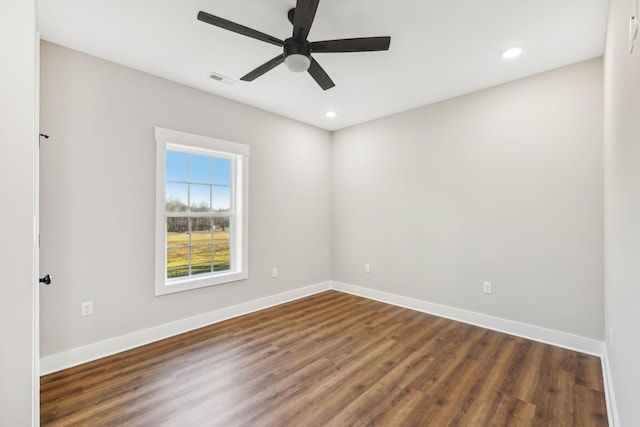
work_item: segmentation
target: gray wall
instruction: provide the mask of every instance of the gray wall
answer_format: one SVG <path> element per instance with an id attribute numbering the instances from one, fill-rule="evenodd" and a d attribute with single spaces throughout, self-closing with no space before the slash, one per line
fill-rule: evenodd
<path id="1" fill-rule="evenodd" d="M 0 56 L 2 63 L 0 75 L 0 198 L 2 205 L 0 216 L 0 269 L 2 273 L 0 305 L 0 426 L 23 426 L 38 425 L 38 407 L 33 405 L 38 395 L 38 376 L 34 374 L 34 354 L 38 353 L 34 345 L 34 298 L 37 285 L 34 279 L 34 229 L 33 225 L 34 203 L 34 157 L 36 134 L 37 93 L 35 85 L 36 79 L 36 64 L 35 1 L 15 0 L 3 0 L 0 4 Z"/>
<path id="2" fill-rule="evenodd" d="M 41 112 L 42 129 L 52 137 L 43 145 L 41 159 L 41 267 L 54 274 L 55 284 L 41 290 L 41 355 L 44 356 L 243 302 L 330 280 L 330 134 L 325 131 L 48 43 L 42 43 Z M 159 297 L 154 296 L 154 244 L 155 126 L 204 135 L 250 145 L 249 280 Z M 80 303 L 88 300 L 94 301 L 94 316 L 80 317 Z M 278 267 L 279 278 L 271 279 L 271 267 Z"/>
<path id="3" fill-rule="evenodd" d="M 340 281 L 601 340 L 603 335 L 603 207 L 602 136 L 602 63 L 599 58 L 333 133 L 332 149 L 333 184 L 332 259 L 333 279 Z M 483 280 L 493 282 L 493 295 L 482 294 Z M 370 263 L 371 273 L 364 273 L 363 264 Z"/>
<path id="4" fill-rule="evenodd" d="M 633 55 L 628 54 L 628 22 L 632 12 L 630 0 L 611 0 L 605 58 L 605 290 L 606 334 L 607 350 L 621 426 L 636 426 L 640 421 L 640 407 L 638 403 L 640 376 L 637 357 L 640 352 L 640 38 L 637 39 Z M 613 343 L 610 332 L 613 328 Z"/>

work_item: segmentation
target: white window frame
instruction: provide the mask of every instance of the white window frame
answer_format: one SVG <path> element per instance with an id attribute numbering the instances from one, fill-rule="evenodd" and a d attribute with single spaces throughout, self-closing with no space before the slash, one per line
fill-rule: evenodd
<path id="1" fill-rule="evenodd" d="M 156 233 L 155 292 L 156 296 L 248 279 L 248 188 L 249 146 L 233 142 L 163 128 L 155 127 L 156 149 Z M 178 278 L 167 279 L 166 256 L 166 227 L 165 174 L 166 152 L 168 150 L 228 158 L 232 160 L 231 175 L 231 185 L 235 195 L 232 197 L 233 225 L 230 238 L 231 264 L 229 270 Z"/>

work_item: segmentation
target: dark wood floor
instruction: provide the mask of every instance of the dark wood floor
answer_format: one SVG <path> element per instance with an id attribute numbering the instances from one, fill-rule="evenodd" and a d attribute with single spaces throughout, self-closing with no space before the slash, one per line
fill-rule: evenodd
<path id="1" fill-rule="evenodd" d="M 607 426 L 607 420 L 600 362 L 599 358 L 333 291 L 331 291 L 230 320 L 41 378 L 41 425 L 72 426 L 365 426 Z"/>

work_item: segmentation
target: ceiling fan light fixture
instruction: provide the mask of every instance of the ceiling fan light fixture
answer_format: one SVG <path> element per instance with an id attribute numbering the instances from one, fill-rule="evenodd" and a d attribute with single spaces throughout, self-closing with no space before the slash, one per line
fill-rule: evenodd
<path id="1" fill-rule="evenodd" d="M 290 71 L 295 72 L 303 72 L 308 70 L 310 66 L 310 58 L 302 54 L 291 54 L 286 56 L 284 60 L 285 64 Z"/>

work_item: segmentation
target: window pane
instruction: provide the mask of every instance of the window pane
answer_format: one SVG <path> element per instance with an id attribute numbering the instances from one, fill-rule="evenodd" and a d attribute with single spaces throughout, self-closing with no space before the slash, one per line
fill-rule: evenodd
<path id="1" fill-rule="evenodd" d="M 221 271 L 230 269 L 230 246 L 227 242 L 226 244 L 216 244 L 214 247 L 214 271 Z"/>
<path id="2" fill-rule="evenodd" d="M 229 242 L 230 235 L 229 224 L 230 222 L 229 217 L 215 217 L 214 220 L 214 242 L 216 243 L 225 242 Z"/>
<path id="3" fill-rule="evenodd" d="M 190 157 L 190 177 L 189 181 L 197 183 L 203 183 L 207 184 L 211 182 L 211 157 L 191 154 Z"/>
<path id="4" fill-rule="evenodd" d="M 166 183 L 165 193 L 166 207 L 166 212 L 186 212 L 188 204 L 187 205 L 188 195 L 188 184 Z"/>
<path id="5" fill-rule="evenodd" d="M 230 170 L 231 160 L 227 159 L 214 157 L 212 160 L 213 184 L 224 185 L 230 185 Z"/>
<path id="6" fill-rule="evenodd" d="M 189 275 L 189 248 L 179 248 L 175 249 L 167 249 L 167 278 L 181 277 Z"/>
<path id="7" fill-rule="evenodd" d="M 224 187 L 212 186 L 212 205 L 213 211 L 220 212 L 227 212 L 230 210 L 231 202 L 230 187 Z"/>
<path id="8" fill-rule="evenodd" d="M 181 181 L 186 182 L 188 179 L 188 154 L 174 151 L 166 151 L 166 161 L 165 176 L 167 181 Z"/>
<path id="9" fill-rule="evenodd" d="M 192 223 L 191 228 L 192 232 L 191 235 L 191 245 L 209 245 L 213 244 L 213 240 L 212 219 L 209 217 L 197 217 L 195 218 L 191 218 Z"/>
<path id="10" fill-rule="evenodd" d="M 212 246 L 207 246 L 203 247 L 192 247 L 192 275 L 207 273 L 212 272 Z"/>
<path id="11" fill-rule="evenodd" d="M 167 229 L 167 246 L 185 246 L 190 244 L 189 227 L 189 219 L 185 217 L 168 217 L 166 231 Z"/>
<path id="12" fill-rule="evenodd" d="M 207 212 L 211 210 L 210 197 L 210 192 L 211 186 L 207 185 L 194 184 L 190 184 L 190 210 L 193 212 Z"/>

